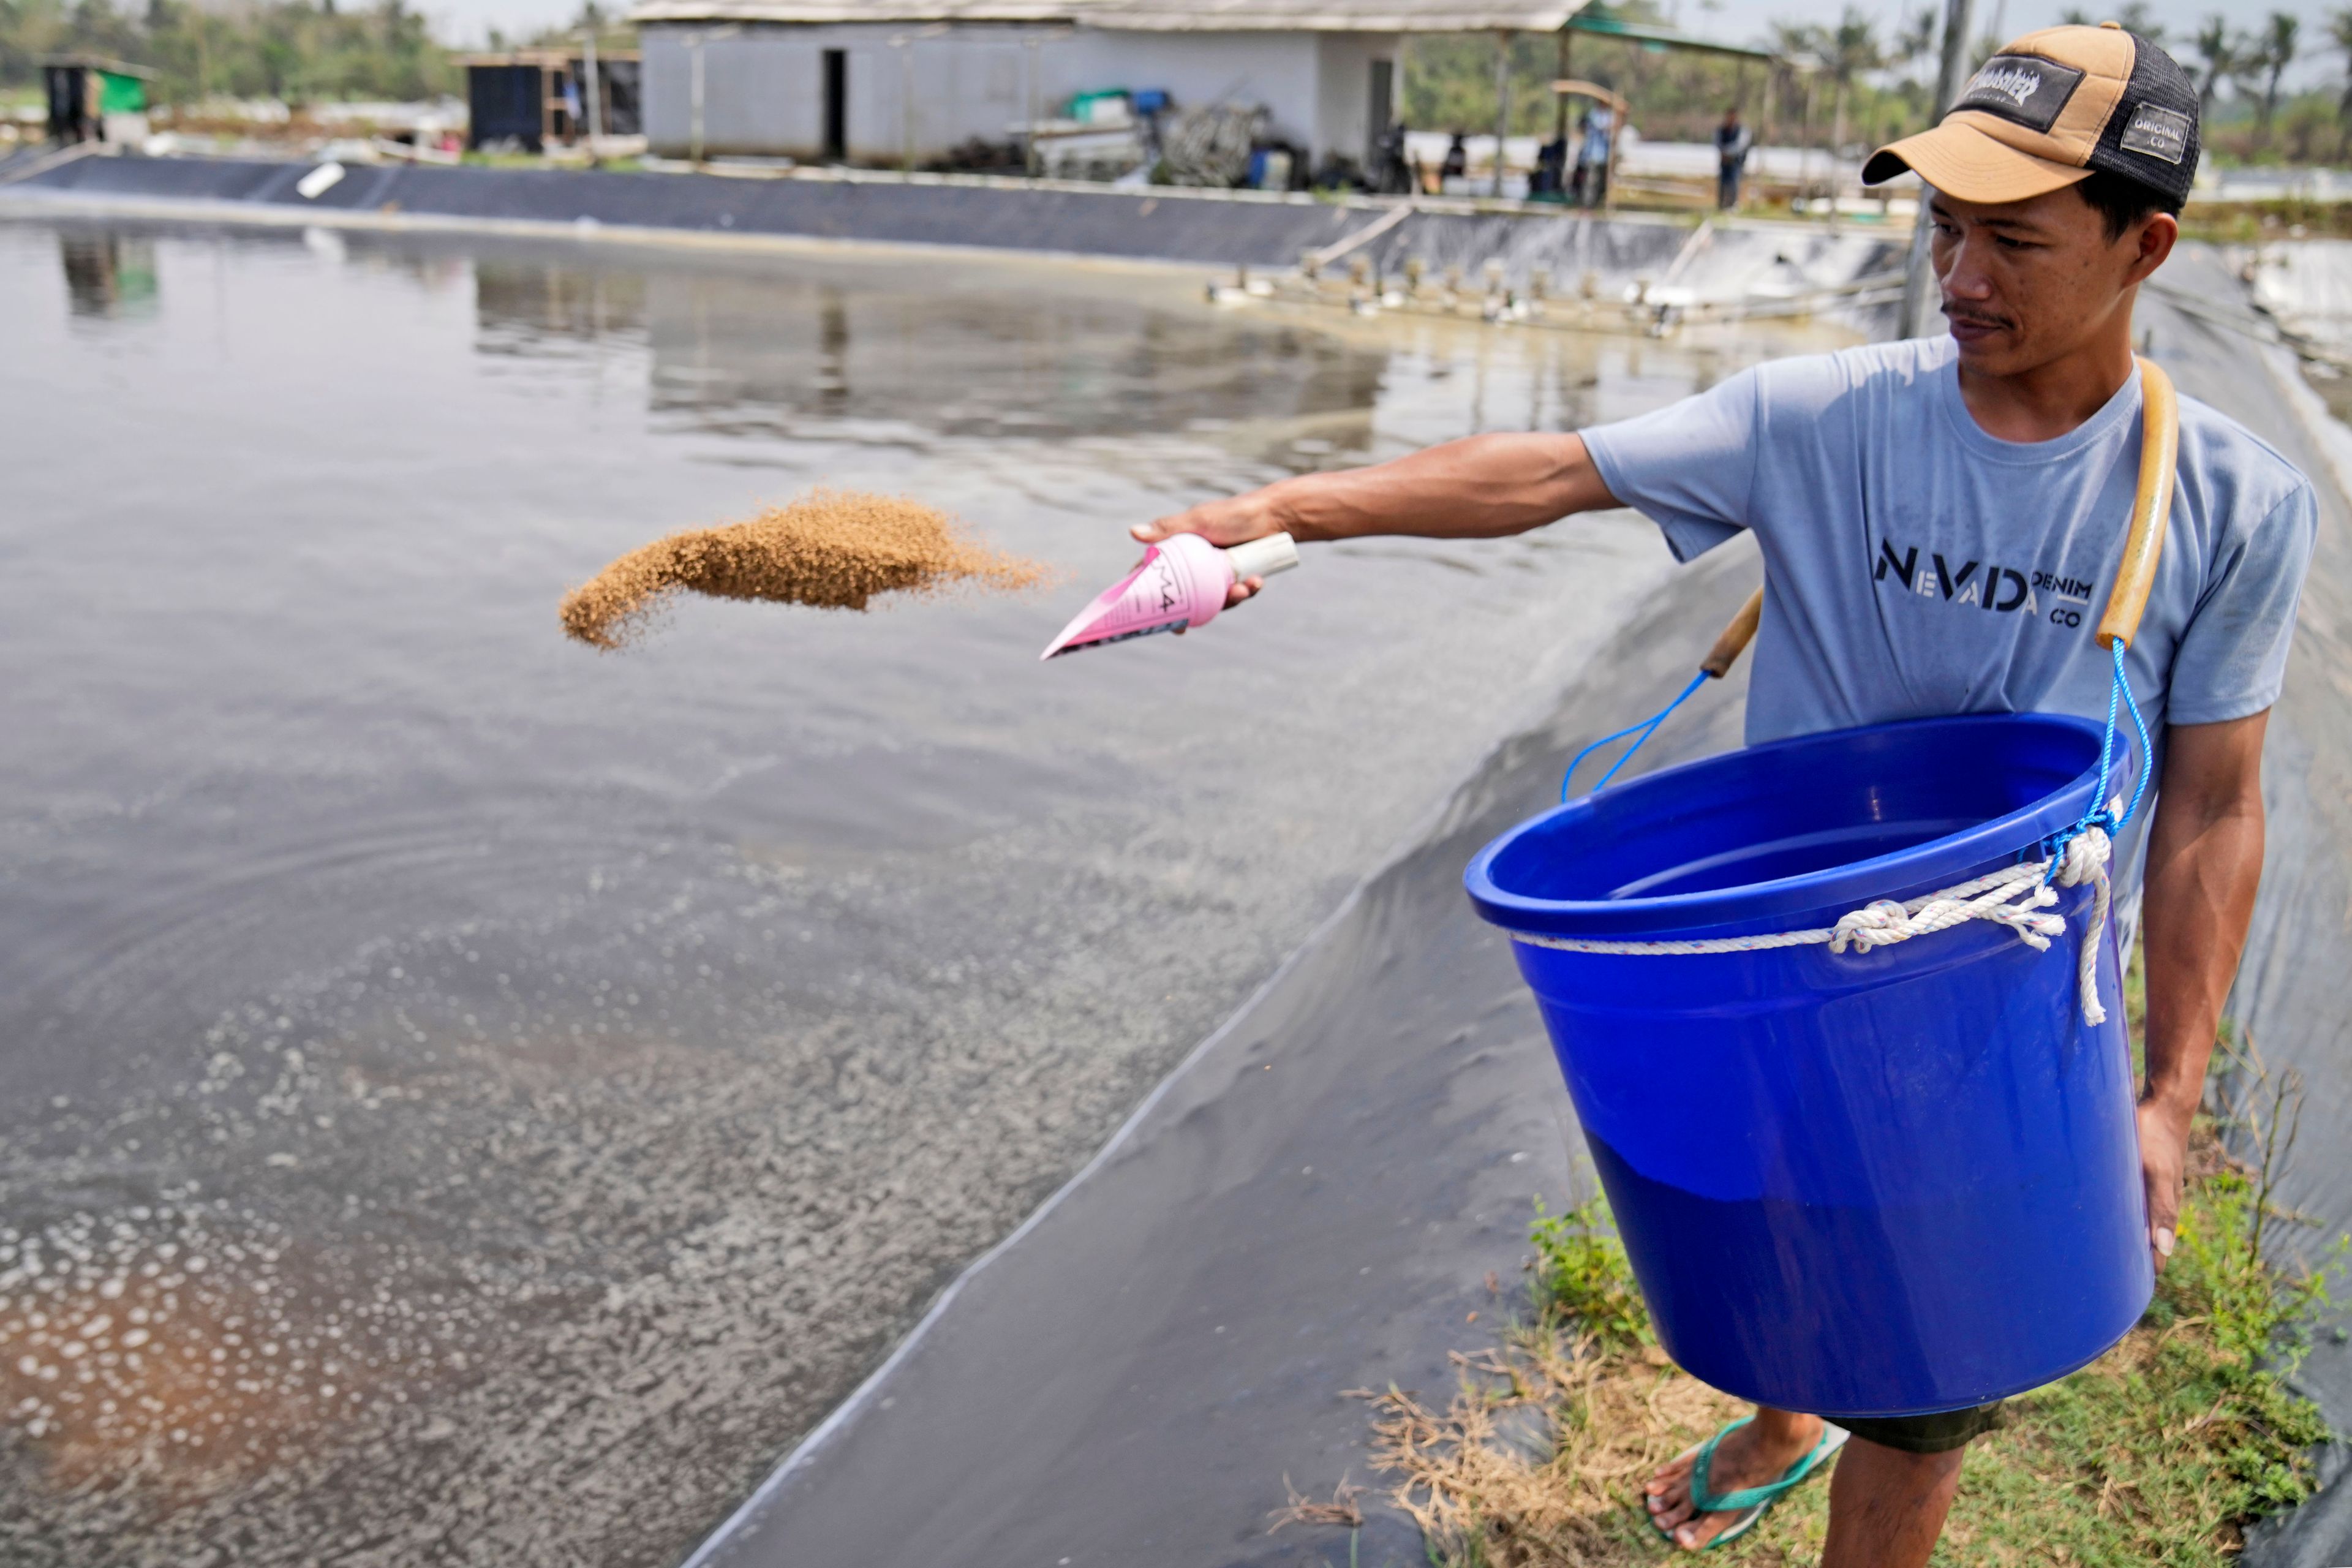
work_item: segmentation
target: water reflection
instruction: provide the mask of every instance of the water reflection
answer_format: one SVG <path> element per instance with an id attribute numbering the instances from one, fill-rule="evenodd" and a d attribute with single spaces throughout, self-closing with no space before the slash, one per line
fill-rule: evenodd
<path id="1" fill-rule="evenodd" d="M 156 310 L 159 290 L 154 245 L 149 238 L 122 237 L 113 233 L 66 233 L 58 236 L 58 247 L 73 315 L 105 319 L 150 315 Z"/>
<path id="2" fill-rule="evenodd" d="M 473 266 L 478 353 L 520 354 L 567 353 L 580 345 L 614 338 L 626 341 L 642 339 L 646 316 L 645 274 L 640 270 L 487 258 Z"/>
<path id="3" fill-rule="evenodd" d="M 1243 321 L 1108 298 L 1010 295 L 885 272 L 852 293 L 833 281 L 777 270 L 623 270 L 589 262 L 572 267 L 485 260 L 476 268 L 477 345 L 485 354 L 570 355 L 590 342 L 643 335 L 652 350 L 650 407 L 687 427 L 751 438 L 791 435 L 807 420 L 852 420 L 958 437 L 1097 436 L 1154 425 L 1171 430 L 1245 426 L 1266 420 L 1328 424 L 1320 451 L 1361 455 L 1393 355 L 1386 343 L 1335 338 L 1307 322 L 1264 317 Z"/>

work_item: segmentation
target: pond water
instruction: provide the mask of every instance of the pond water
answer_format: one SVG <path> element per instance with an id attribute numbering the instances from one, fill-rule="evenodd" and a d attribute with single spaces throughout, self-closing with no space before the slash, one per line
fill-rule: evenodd
<path id="1" fill-rule="evenodd" d="M 753 255 L 18 222 L 0 224 L 0 1556 L 13 1563 L 663 1563 L 688 1549 L 877 1359 L 956 1269 L 1019 1221 L 1669 569 L 1653 530 L 1620 515 L 1500 545 L 1370 544 L 1327 550 L 1213 628 L 1039 666 L 1036 649 L 1132 553 L 1123 526 L 1204 496 L 1488 427 L 1562 427 L 1649 408 L 1795 340 L 1764 331 L 1679 345 L 1211 307 L 1181 272 L 840 251 Z M 1039 596 L 910 603 L 860 615 L 689 601 L 642 647 L 600 656 L 560 637 L 558 598 L 612 556 L 668 529 L 731 519 L 818 484 L 917 494 L 1068 575 Z"/>

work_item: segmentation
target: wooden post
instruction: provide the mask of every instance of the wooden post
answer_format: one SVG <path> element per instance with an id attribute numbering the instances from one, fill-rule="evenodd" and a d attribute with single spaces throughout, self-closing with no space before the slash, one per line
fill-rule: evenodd
<path id="1" fill-rule="evenodd" d="M 1496 124 L 1491 195 L 1498 200 L 1503 195 L 1505 164 L 1504 147 L 1509 123 L 1509 80 L 1512 49 L 1515 35 L 1510 29 L 1498 31 L 1498 54 L 1496 70 Z"/>
<path id="2" fill-rule="evenodd" d="M 1630 117 L 1630 100 L 1614 92 L 1610 106 L 1612 122 L 1603 168 L 1603 193 L 1602 210 L 1605 215 L 1612 210 L 1617 193 L 1617 173 L 1620 151 Z"/>
<path id="3" fill-rule="evenodd" d="M 1563 80 L 1571 79 L 1571 43 L 1573 32 L 1563 25 L 1558 36 L 1557 79 Z M 1564 143 L 1568 135 L 1570 123 L 1568 95 L 1555 91 L 1556 109 L 1554 131 L 1555 139 Z"/>
<path id="4" fill-rule="evenodd" d="M 1906 339 L 1926 335 L 1939 306 L 1939 292 L 1929 256 L 1933 227 L 1928 207 L 1928 190 L 1922 184 L 1910 249 L 1906 289 L 1897 336 Z M 1930 122 L 1935 123 L 1961 92 L 1965 78 L 1972 18 L 1971 0 L 1948 0 L 1935 102 L 1931 106 Z"/>

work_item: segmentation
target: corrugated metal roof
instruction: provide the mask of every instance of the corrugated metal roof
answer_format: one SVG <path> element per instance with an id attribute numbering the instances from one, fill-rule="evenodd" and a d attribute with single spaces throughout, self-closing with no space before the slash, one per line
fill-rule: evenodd
<path id="1" fill-rule="evenodd" d="M 1585 0 L 649 0 L 630 12 L 629 20 L 639 25 L 710 23 L 824 24 L 1067 23 L 1114 30 L 1207 32 L 1257 31 L 1454 32 L 1508 29 L 1556 31 L 1580 9 Z"/>
<path id="2" fill-rule="evenodd" d="M 631 10 L 626 19 L 636 25 L 672 23 L 758 23 L 806 25 L 1047 22 L 1066 24 L 1092 7 L 1093 0 L 652 0 Z"/>
<path id="3" fill-rule="evenodd" d="M 1086 25 L 1110 29 L 1201 32 L 1255 31 L 1452 32 L 1496 30 L 1556 31 L 1581 8 L 1582 0 L 1547 4 L 1513 3 L 1509 0 L 1105 0 L 1083 13 Z"/>
<path id="4" fill-rule="evenodd" d="M 1575 16 L 1569 26 L 1572 31 L 1667 47 L 1751 58 L 1769 59 L 1778 58 L 1769 48 L 1738 44 L 1682 33 L 1667 27 L 1623 21 L 1613 17 L 1586 14 Z"/>

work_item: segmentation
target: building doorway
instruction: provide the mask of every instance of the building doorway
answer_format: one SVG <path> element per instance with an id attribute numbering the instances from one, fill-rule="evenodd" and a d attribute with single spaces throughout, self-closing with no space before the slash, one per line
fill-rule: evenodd
<path id="1" fill-rule="evenodd" d="M 1393 112 L 1394 62 L 1388 59 L 1373 59 L 1370 66 L 1370 87 L 1368 105 L 1365 169 L 1376 176 L 1382 158 L 1384 140 L 1392 123 Z"/>
<path id="2" fill-rule="evenodd" d="M 847 156 L 846 135 L 846 51 L 843 49 L 824 49 L 822 58 L 823 83 L 823 158 L 830 162 L 845 162 Z"/>

